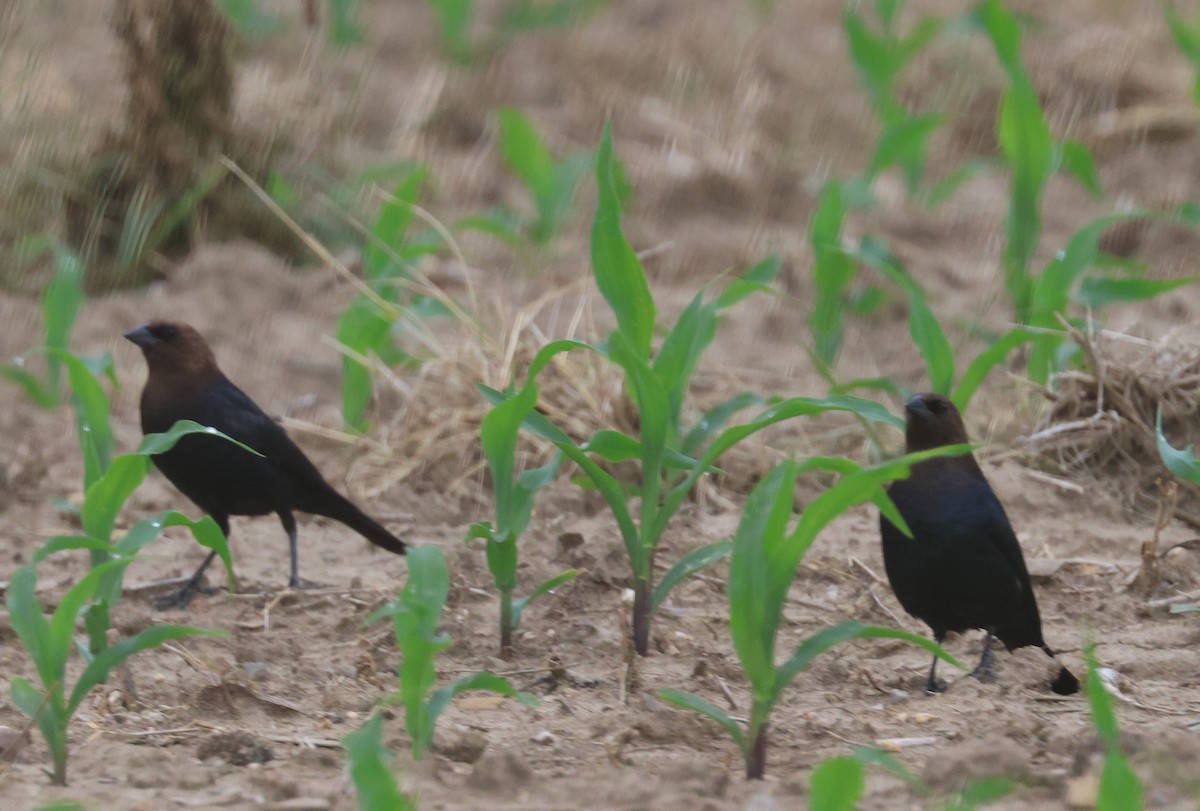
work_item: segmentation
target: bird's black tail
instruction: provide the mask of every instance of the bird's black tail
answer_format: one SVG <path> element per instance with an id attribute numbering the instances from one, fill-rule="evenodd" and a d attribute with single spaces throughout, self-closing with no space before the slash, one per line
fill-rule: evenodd
<path id="1" fill-rule="evenodd" d="M 406 554 L 406 544 L 344 497 L 331 489 L 317 505 L 297 505 L 302 510 L 337 520 L 357 532 L 373 544 L 392 553 L 402 555 Z"/>
<path id="2" fill-rule="evenodd" d="M 1079 692 L 1080 684 L 1076 676 L 1064 666 L 1060 665 L 1060 669 L 1055 679 L 1051 685 L 1051 690 L 1058 695 L 1071 695 Z M 1043 643 L 1039 647 L 1049 656 L 1057 661 L 1057 657 L 1049 647 Z"/>
<path id="3" fill-rule="evenodd" d="M 1080 684 L 1076 676 L 1072 673 L 1064 666 L 1060 670 L 1055 680 L 1051 685 L 1051 690 L 1058 695 L 1071 695 L 1077 693 L 1080 688 Z"/>

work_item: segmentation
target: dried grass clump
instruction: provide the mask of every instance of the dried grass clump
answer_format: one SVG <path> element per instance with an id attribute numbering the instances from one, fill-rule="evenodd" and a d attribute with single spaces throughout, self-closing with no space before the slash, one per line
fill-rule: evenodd
<path id="1" fill-rule="evenodd" d="M 1147 506 L 1158 502 L 1155 479 L 1164 474 L 1155 440 L 1156 413 L 1161 406 L 1164 433 L 1176 447 L 1195 443 L 1200 436 L 1200 345 L 1172 335 L 1156 343 L 1109 332 L 1089 336 L 1077 331 L 1071 336 L 1085 350 L 1085 368 L 1060 373 L 1045 394 L 1052 404 L 1033 434 L 1026 441 L 1026 446 L 1067 474 L 1092 478 L 1120 496 L 1128 506 Z M 1200 492 L 1190 486 L 1180 493 L 1180 517 L 1192 523 L 1200 516 Z"/>
<path id="2" fill-rule="evenodd" d="M 378 370 L 375 417 L 371 443 L 355 465 L 355 490 L 372 497 L 406 481 L 417 492 L 437 493 L 458 503 L 490 504 L 490 479 L 480 445 L 480 425 L 489 408 L 475 385 L 479 380 L 495 388 L 504 388 L 515 375 L 518 385 L 524 384 L 530 362 L 544 345 L 563 336 L 593 340 L 611 327 L 593 318 L 593 310 L 607 312 L 596 298 L 567 290 L 547 295 L 514 314 L 515 305 L 498 298 L 487 306 L 492 312 L 478 322 L 510 325 L 500 337 L 457 323 L 454 335 L 438 338 L 442 351 L 412 375 L 399 376 L 385 369 Z M 594 352 L 575 350 L 557 355 L 538 376 L 538 410 L 579 444 L 603 427 L 638 436 L 638 414 L 624 389 L 621 369 Z M 729 450 L 718 462 L 725 474 L 717 485 L 703 478 L 696 490 L 697 501 L 715 501 L 722 509 L 733 506 L 718 490 L 745 493 L 780 458 L 771 448 L 769 431 Z M 555 453 L 552 445 L 523 431 L 518 442 L 517 470 L 542 465 Z M 734 379 L 705 374 L 696 403 L 689 402 L 688 407 L 707 408 L 737 392 Z M 565 330 L 550 330 L 537 322 L 539 312 L 552 300 L 556 309 L 575 312 Z M 632 479 L 638 472 L 633 463 L 607 467 L 619 477 Z"/>

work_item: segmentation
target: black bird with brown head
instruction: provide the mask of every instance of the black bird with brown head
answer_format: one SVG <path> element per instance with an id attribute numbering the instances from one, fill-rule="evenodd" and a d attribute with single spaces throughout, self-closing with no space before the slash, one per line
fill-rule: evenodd
<path id="1" fill-rule="evenodd" d="M 982 681 L 993 681 L 991 644 L 994 637 L 1000 639 L 1008 650 L 1035 645 L 1054 657 L 1044 640 L 1038 607 L 1020 545 L 1004 510 L 972 454 L 930 459 L 913 466 L 910 478 L 893 483 L 888 493 L 913 534 L 909 539 L 883 515 L 880 519 L 884 562 L 888 578 L 904 610 L 928 624 L 940 644 L 947 633 L 978 629 L 985 630 L 983 654 L 973 674 Z M 958 410 L 950 400 L 938 394 L 927 393 L 911 396 L 905 403 L 907 452 L 916 452 L 970 441 Z M 1061 667 L 1050 689 L 1062 695 L 1078 692 L 1079 682 L 1068 669 Z M 928 692 L 939 692 L 935 657 L 925 687 Z"/>
<path id="2" fill-rule="evenodd" d="M 123 334 L 141 349 L 149 367 L 149 375 L 141 397 L 141 423 L 144 434 L 167 431 L 179 420 L 187 419 L 216 429 L 262 454 L 257 456 L 217 436 L 185 435 L 170 451 L 152 456 L 153 462 L 182 493 L 213 518 L 228 538 L 229 516 L 277 514 L 288 536 L 291 568 L 289 586 L 299 587 L 297 536 L 293 510 L 326 516 L 347 525 L 375 545 L 397 554 L 405 554 L 406 544 L 332 488 L 286 432 L 220 371 L 213 353 L 201 334 L 186 324 L 155 321 Z M 182 590 L 165 603 L 186 606 L 216 553 L 210 553 Z"/>

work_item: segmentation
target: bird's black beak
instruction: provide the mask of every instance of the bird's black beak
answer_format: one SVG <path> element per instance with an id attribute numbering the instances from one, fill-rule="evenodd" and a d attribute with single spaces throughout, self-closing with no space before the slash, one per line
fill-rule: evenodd
<path id="1" fill-rule="evenodd" d="M 158 344 L 161 342 L 150 330 L 148 326 L 144 325 L 124 333 L 123 337 L 142 348 L 147 348 Z"/>
<path id="2" fill-rule="evenodd" d="M 905 403 L 905 410 L 909 417 L 922 420 L 932 419 L 933 414 L 924 400 L 919 394 L 914 394 L 907 399 Z"/>

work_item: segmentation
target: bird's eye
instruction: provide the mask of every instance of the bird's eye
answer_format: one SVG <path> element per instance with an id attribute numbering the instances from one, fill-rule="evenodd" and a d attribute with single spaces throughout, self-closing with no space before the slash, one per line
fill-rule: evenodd
<path id="1" fill-rule="evenodd" d="M 152 334 L 161 341 L 169 341 L 178 337 L 179 333 L 177 328 L 172 325 L 163 324 L 155 326 L 151 330 Z"/>

